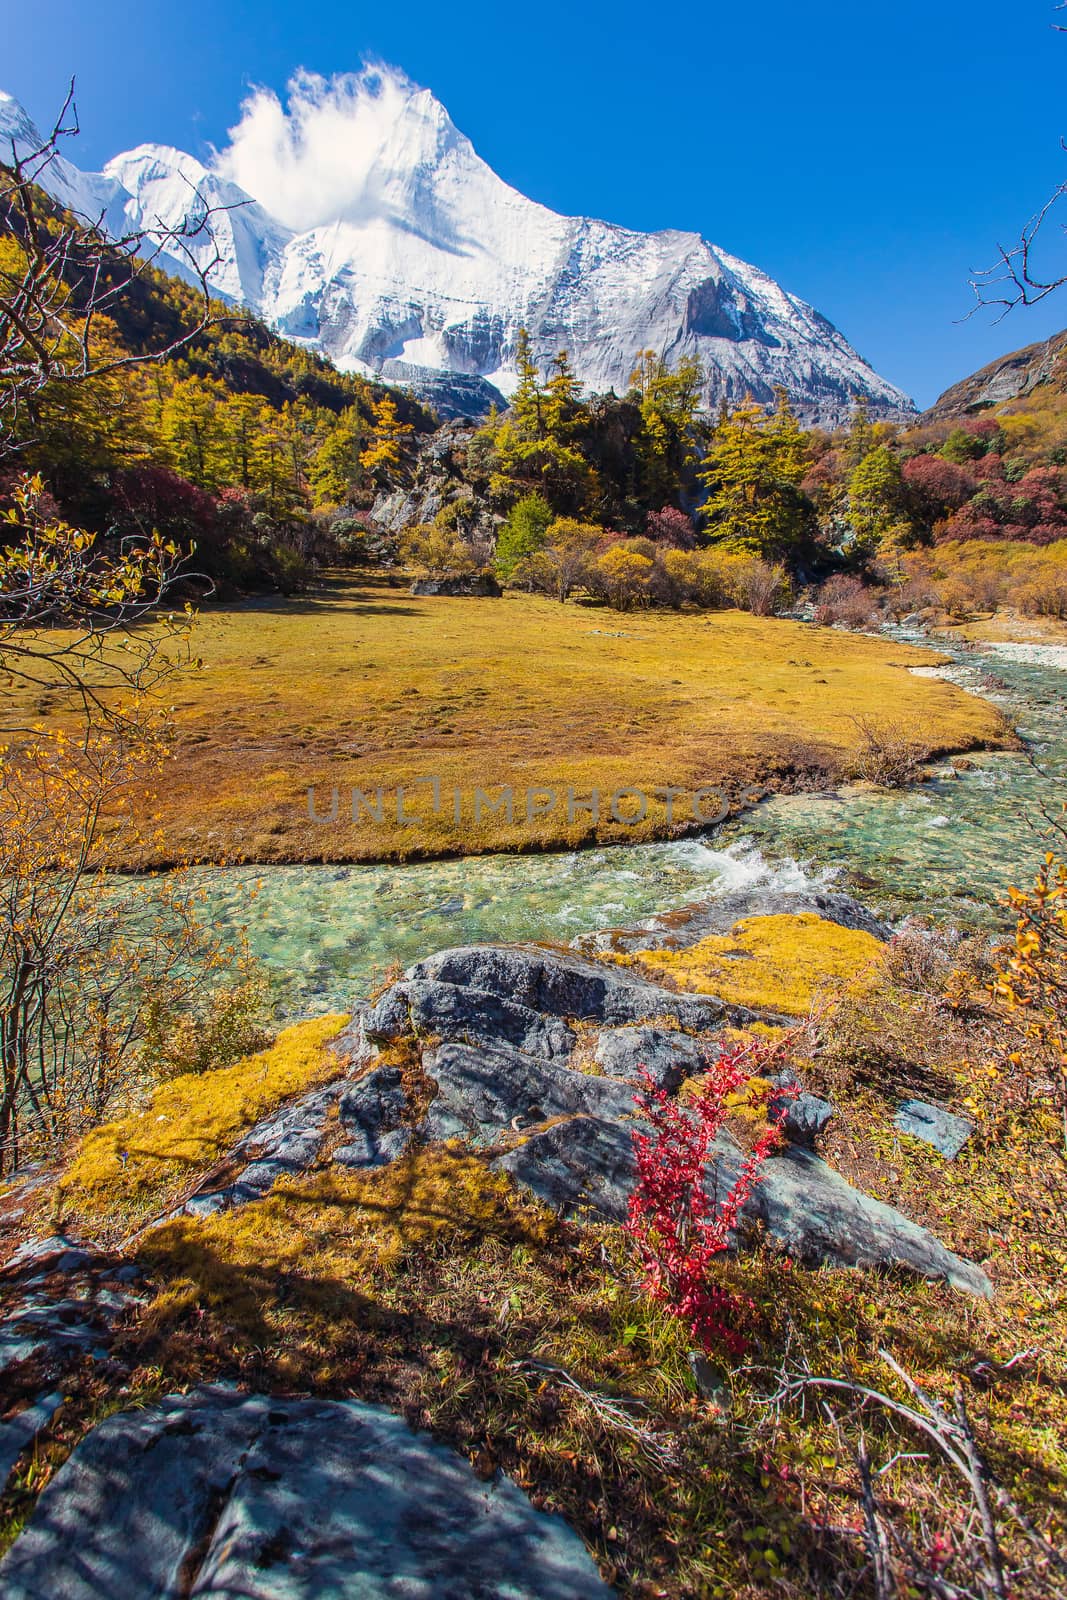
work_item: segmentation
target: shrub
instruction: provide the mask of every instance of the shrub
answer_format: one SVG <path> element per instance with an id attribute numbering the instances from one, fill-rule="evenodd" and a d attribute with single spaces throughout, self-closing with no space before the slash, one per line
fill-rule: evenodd
<path id="1" fill-rule="evenodd" d="M 470 547 L 462 536 L 440 518 L 431 524 L 416 524 L 404 530 L 400 537 L 399 552 L 402 560 L 412 568 L 434 575 L 460 574 L 474 571 L 476 566 Z"/>
<path id="2" fill-rule="evenodd" d="M 1008 1054 L 1007 1065 L 1028 1100 L 1049 1093 L 1061 1123 L 1064 1150 L 1067 1154 L 1067 862 L 1048 851 L 1030 890 L 1010 889 L 1008 898 L 1016 919 L 1013 943 L 998 954 L 990 991 L 995 1002 L 1019 1032 L 1022 1048 Z"/>
<path id="3" fill-rule="evenodd" d="M 659 544 L 683 551 L 693 551 L 696 542 L 695 531 L 691 518 L 674 506 L 665 506 L 662 510 L 649 512 L 646 519 L 645 532 L 647 538 Z"/>
<path id="4" fill-rule="evenodd" d="M 559 518 L 551 524 L 542 548 L 522 558 L 513 570 L 512 581 L 520 586 L 551 595 L 564 604 L 575 588 L 590 584 L 595 559 L 616 536 L 594 524 L 584 523 L 572 518 Z"/>
<path id="5" fill-rule="evenodd" d="M 874 592 L 858 578 L 838 574 L 825 581 L 818 593 L 814 619 L 819 626 L 841 625 L 858 629 L 868 626 L 876 609 Z"/>
<path id="6" fill-rule="evenodd" d="M 784 567 L 755 558 L 744 558 L 733 570 L 729 585 L 732 598 L 740 608 L 760 616 L 770 615 L 780 610 L 789 603 L 791 596 L 791 584 Z"/>
<path id="7" fill-rule="evenodd" d="M 853 722 L 860 737 L 855 758 L 855 776 L 886 788 L 901 788 L 916 780 L 927 752 L 910 740 L 905 729 L 894 723 L 876 721 L 869 717 L 854 717 Z"/>
<path id="8" fill-rule="evenodd" d="M 590 572 L 590 586 L 619 610 L 630 610 L 638 601 L 648 599 L 648 583 L 653 571 L 653 561 L 646 556 L 620 546 L 615 546 L 596 560 Z"/>
<path id="9" fill-rule="evenodd" d="M 264 974 L 256 970 L 245 975 L 239 983 L 214 989 L 196 1008 L 175 1009 L 162 1002 L 151 1006 L 146 1023 L 143 1062 L 150 1076 L 161 1078 L 202 1073 L 227 1066 L 266 1047 L 272 1038 L 268 1023 L 269 984 Z"/>
<path id="10" fill-rule="evenodd" d="M 756 1078 L 766 1078 L 769 1063 L 783 1054 L 784 1040 L 747 1040 L 723 1052 L 682 1104 L 657 1087 L 650 1075 L 643 1074 L 642 1112 L 651 1132 L 632 1134 L 638 1170 L 626 1227 L 642 1267 L 648 1294 L 686 1324 L 696 1342 L 707 1351 L 721 1344 L 733 1355 L 742 1354 L 746 1343 L 734 1324 L 743 1307 L 738 1298 L 709 1279 L 716 1258 L 724 1252 L 764 1160 L 777 1141 L 788 1106 L 788 1093 L 777 1092 L 775 1111 L 743 1161 L 728 1194 L 720 1202 L 710 1196 L 706 1186 L 710 1150 L 727 1117 L 728 1101 Z"/>

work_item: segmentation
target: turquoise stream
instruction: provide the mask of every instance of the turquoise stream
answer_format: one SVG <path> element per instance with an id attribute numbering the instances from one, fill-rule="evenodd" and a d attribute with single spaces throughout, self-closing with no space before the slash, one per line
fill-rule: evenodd
<path id="1" fill-rule="evenodd" d="M 290 1016 L 347 1008 L 392 962 L 408 963 L 438 948 L 476 940 L 567 939 L 592 928 L 627 924 L 656 911 L 737 889 L 835 882 L 893 917 L 920 910 L 961 923 L 992 923 L 1006 886 L 1029 876 L 1045 845 L 1031 821 L 1042 799 L 1058 808 L 1057 783 L 1067 782 L 1067 671 L 1047 664 L 1009 658 L 985 650 L 957 652 L 950 673 L 962 685 L 993 696 L 1015 721 L 1049 777 L 1044 777 L 1020 754 L 976 756 L 974 769 L 902 793 L 845 791 L 776 798 L 708 838 L 546 855 L 492 856 L 417 865 L 244 867 L 200 873 L 208 914 L 219 929 L 245 929 L 250 947 L 276 978 L 280 1011 Z"/>

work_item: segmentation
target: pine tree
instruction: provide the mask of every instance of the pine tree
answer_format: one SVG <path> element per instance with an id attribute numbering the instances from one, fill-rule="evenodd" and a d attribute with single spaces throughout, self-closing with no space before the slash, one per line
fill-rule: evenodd
<path id="1" fill-rule="evenodd" d="M 509 405 L 509 420 L 521 438 L 528 440 L 539 440 L 545 436 L 545 425 L 542 388 L 537 368 L 532 355 L 530 337 L 524 325 L 518 330 L 515 359 L 519 382 Z"/>
<path id="2" fill-rule="evenodd" d="M 651 349 L 638 352 L 637 365 L 631 377 L 631 387 L 639 397 L 642 423 L 638 452 L 642 494 L 646 503 L 656 509 L 676 502 L 697 458 L 692 429 L 705 376 L 700 364 L 691 358 L 683 358 L 674 370 Z"/>
<path id="3" fill-rule="evenodd" d="M 775 561 L 794 558 L 810 532 L 811 508 L 798 487 L 806 471 L 805 440 L 783 390 L 778 393 L 775 413 L 768 415 L 750 396 L 715 430 L 699 476 L 709 491 L 703 508 L 710 538 L 732 549 Z"/>
<path id="4" fill-rule="evenodd" d="M 545 388 L 542 407 L 543 424 L 546 435 L 557 443 L 562 444 L 572 435 L 579 415 L 579 397 L 581 385 L 575 374 L 567 350 L 561 350 L 552 362 L 552 374 Z"/>
<path id="5" fill-rule="evenodd" d="M 367 431 L 355 405 L 343 412 L 318 446 L 311 463 L 310 478 L 316 507 L 344 505 L 360 485 L 363 468 L 360 452 Z"/>
<path id="6" fill-rule="evenodd" d="M 216 487 L 219 480 L 217 468 L 221 466 L 219 446 L 218 396 L 209 383 L 197 377 L 189 377 L 176 383 L 161 407 L 160 431 L 172 465 L 181 475 L 203 487 Z"/>
<path id="7" fill-rule="evenodd" d="M 860 394 L 856 396 L 850 420 L 847 448 L 847 457 L 850 465 L 855 466 L 870 452 L 874 445 L 873 428 L 870 420 L 868 403 L 866 397 Z"/>
<path id="8" fill-rule="evenodd" d="M 859 553 L 873 553 L 879 545 L 902 520 L 903 506 L 903 480 L 899 457 L 882 443 L 859 460 L 852 470 L 848 482 L 848 520 L 853 530 Z"/>
<path id="9" fill-rule="evenodd" d="M 521 498 L 513 508 L 498 535 L 494 564 L 502 577 L 510 577 L 519 561 L 541 549 L 546 542 L 548 529 L 555 519 L 552 509 L 542 495 L 534 493 Z"/>

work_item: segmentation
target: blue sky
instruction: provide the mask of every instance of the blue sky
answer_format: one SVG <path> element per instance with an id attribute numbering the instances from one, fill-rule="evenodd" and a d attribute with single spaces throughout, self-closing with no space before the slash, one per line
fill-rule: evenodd
<path id="1" fill-rule="evenodd" d="M 222 0 L 202 9 L 148 0 L 58 0 L 33 8 L 0 0 L 0 83 L 45 124 L 75 74 L 83 133 L 67 152 L 82 167 L 96 167 L 117 151 L 151 139 L 193 150 L 223 143 L 249 85 L 282 89 L 297 66 L 326 74 L 356 68 L 367 56 L 392 62 L 435 92 L 490 165 L 524 193 L 562 212 L 598 215 L 630 227 L 692 229 L 763 268 L 830 318 L 875 367 L 927 405 L 942 388 L 990 358 L 1067 326 L 1067 293 L 994 327 L 987 311 L 961 324 L 969 308 L 968 270 L 987 264 L 1067 173 L 1063 93 L 1067 35 L 1054 32 L 1055 0 L 892 0 L 892 4 L 704 1 L 659 7 L 622 0 L 546 0 L 527 6 L 468 0 L 462 5 Z"/>

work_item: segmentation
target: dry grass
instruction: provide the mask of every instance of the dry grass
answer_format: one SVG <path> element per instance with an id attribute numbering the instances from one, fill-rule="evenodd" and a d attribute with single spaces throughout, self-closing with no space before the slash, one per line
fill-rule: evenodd
<path id="1" fill-rule="evenodd" d="M 326 1047 L 348 1019 L 336 1014 L 301 1023 L 284 1030 L 272 1046 L 230 1067 L 173 1078 L 155 1090 L 141 1110 L 95 1129 L 84 1137 L 56 1189 L 55 1210 L 65 1223 L 75 1218 L 101 1232 L 126 1231 L 132 1223 L 158 1212 L 185 1190 L 196 1176 L 207 1172 L 246 1130 L 289 1097 L 339 1075 L 339 1061 Z"/>
<path id="2" fill-rule="evenodd" d="M 192 641 L 204 669 L 181 680 L 174 694 L 177 748 L 159 791 L 160 863 L 182 859 L 274 861 L 402 859 L 503 849 L 570 847 L 596 838 L 640 840 L 669 833 L 663 801 L 652 800 L 645 823 L 628 827 L 611 821 L 606 800 L 616 789 L 721 785 L 734 794 L 753 782 L 781 789 L 818 785 L 849 770 L 858 739 L 852 718 L 892 711 L 925 750 L 957 750 L 1005 741 L 994 710 L 950 684 L 914 678 L 905 666 L 940 660 L 931 652 L 740 612 L 620 614 L 517 595 L 497 600 L 414 598 L 394 589 L 334 580 L 313 596 L 204 609 Z M 395 789 L 434 775 L 440 776 L 447 803 L 435 818 L 428 788 L 408 802 L 423 820 L 412 826 L 396 825 Z M 516 816 L 473 815 L 474 791 L 511 783 L 516 791 Z M 385 821 L 351 820 L 351 788 L 372 794 L 380 784 L 386 792 Z M 525 790 L 556 789 L 561 799 L 552 815 L 526 822 Z M 596 827 L 584 810 L 567 820 L 566 786 L 583 799 L 599 788 L 604 816 Z M 340 820 L 317 825 L 308 819 L 307 791 L 315 787 L 319 812 L 328 813 L 332 787 L 340 791 Z M 461 790 L 461 821 L 453 821 L 449 795 Z"/>

